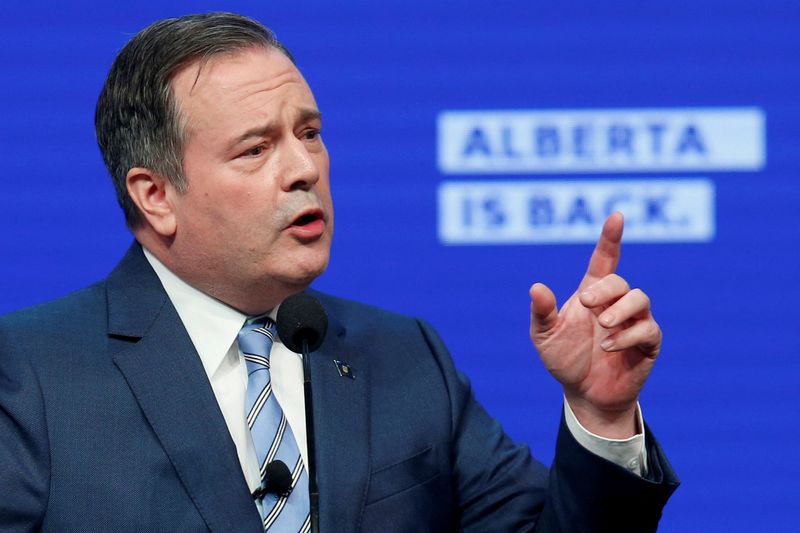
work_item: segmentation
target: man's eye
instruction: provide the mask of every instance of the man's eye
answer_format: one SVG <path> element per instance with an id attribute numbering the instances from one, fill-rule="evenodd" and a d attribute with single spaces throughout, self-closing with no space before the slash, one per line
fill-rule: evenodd
<path id="1" fill-rule="evenodd" d="M 302 135 L 305 140 L 314 140 L 318 138 L 321 134 L 321 131 L 317 129 L 309 129 L 304 131 Z"/>
<path id="2" fill-rule="evenodd" d="M 246 156 L 255 157 L 260 155 L 264 152 L 264 148 L 261 144 L 257 146 L 253 147 L 244 152 L 243 155 Z"/>

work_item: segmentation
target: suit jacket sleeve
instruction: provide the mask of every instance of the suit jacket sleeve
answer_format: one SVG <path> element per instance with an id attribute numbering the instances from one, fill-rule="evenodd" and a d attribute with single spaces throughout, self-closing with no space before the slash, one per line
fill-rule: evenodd
<path id="1" fill-rule="evenodd" d="M 49 448 L 41 388 L 34 371 L 25 358 L 17 357 L 8 349 L 4 333 L 0 330 L 0 436 L 0 488 L 0 531 L 30 531 L 39 529 L 49 490 Z"/>
<path id="2" fill-rule="evenodd" d="M 421 323 L 422 331 L 441 367 L 452 402 L 453 423 L 454 489 L 457 493 L 459 529 L 463 531 L 612 532 L 655 532 L 664 504 L 679 482 L 648 427 L 647 435 L 649 477 L 642 478 L 588 451 L 575 441 L 562 418 L 554 462 L 549 472 L 543 465 L 532 458 L 527 447 L 514 444 L 496 421 L 492 419 L 475 399 L 467 379 L 455 370 L 444 344 L 428 325 Z"/>

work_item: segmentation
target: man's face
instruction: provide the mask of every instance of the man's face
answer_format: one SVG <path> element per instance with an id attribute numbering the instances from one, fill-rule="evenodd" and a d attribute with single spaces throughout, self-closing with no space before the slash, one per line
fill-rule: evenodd
<path id="1" fill-rule="evenodd" d="M 282 298 L 307 286 L 327 265 L 333 229 L 333 214 L 329 186 L 329 157 L 320 136 L 321 122 L 315 100 L 303 77 L 289 59 L 278 50 L 256 47 L 232 54 L 215 56 L 201 66 L 199 61 L 184 68 L 173 78 L 173 89 L 187 133 L 182 162 L 189 189 L 183 194 L 172 192 L 177 230 L 171 247 L 172 269 L 188 282 L 219 299 L 248 313 L 261 312 L 278 303 Z"/>

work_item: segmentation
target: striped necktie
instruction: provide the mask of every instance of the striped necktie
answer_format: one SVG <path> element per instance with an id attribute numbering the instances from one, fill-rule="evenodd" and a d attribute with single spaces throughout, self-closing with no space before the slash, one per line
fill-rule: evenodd
<path id="1" fill-rule="evenodd" d="M 260 467 L 261 479 L 264 484 L 267 465 L 273 461 L 281 461 L 286 464 L 292 474 L 292 491 L 287 497 L 268 494 L 262 500 L 262 517 L 265 530 L 277 532 L 306 532 L 310 530 L 310 509 L 307 473 L 291 428 L 273 392 L 270 374 L 270 352 L 276 333 L 275 323 L 267 316 L 254 321 L 246 323 L 238 334 L 237 341 L 246 361 L 248 380 L 245 415 L 249 427 Z"/>

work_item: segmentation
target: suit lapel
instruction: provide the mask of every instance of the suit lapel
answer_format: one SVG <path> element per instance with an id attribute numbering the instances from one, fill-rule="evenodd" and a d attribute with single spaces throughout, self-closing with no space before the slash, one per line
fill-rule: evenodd
<path id="1" fill-rule="evenodd" d="M 369 415 L 367 358 L 346 344 L 346 330 L 330 309 L 326 309 L 329 317 L 329 326 L 325 341 L 319 350 L 311 355 L 310 365 L 313 385 L 313 400 L 316 441 L 317 475 L 320 492 L 320 530 L 325 531 L 356 531 L 365 500 L 369 470 Z M 351 379 L 340 375 L 334 360 L 346 361 L 352 366 L 355 377 Z"/>
<path id="2" fill-rule="evenodd" d="M 136 399 L 192 500 L 211 531 L 263 531 L 257 511 L 242 473 L 234 445 L 201 362 L 179 317 L 138 245 L 134 245 L 108 280 L 109 334 L 120 348 L 114 356 L 114 362 L 125 377 Z"/>

